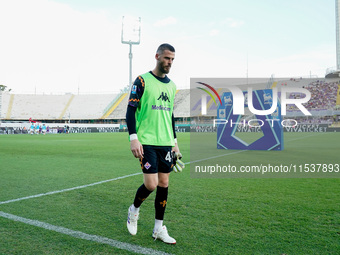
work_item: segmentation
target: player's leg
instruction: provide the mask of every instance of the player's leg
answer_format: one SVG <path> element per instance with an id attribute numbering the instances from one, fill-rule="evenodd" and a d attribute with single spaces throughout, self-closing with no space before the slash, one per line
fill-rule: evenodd
<path id="1" fill-rule="evenodd" d="M 169 174 L 171 173 L 158 173 L 158 178 L 159 182 L 157 188 L 155 200 L 155 220 L 154 231 L 157 231 L 162 225 L 163 227 L 163 221 L 167 202 L 168 192 Z"/>
<path id="2" fill-rule="evenodd" d="M 168 194 L 169 177 L 172 170 L 172 162 L 171 151 L 171 147 L 164 147 L 159 154 L 159 166 L 158 179 L 158 183 L 155 201 L 155 223 L 152 237 L 153 236 L 155 239 L 159 239 L 166 243 L 175 244 L 176 240 L 168 235 L 167 228 L 163 225 L 163 221 L 167 202 Z"/>
<path id="3" fill-rule="evenodd" d="M 158 180 L 157 173 L 153 173 L 147 174 L 144 173 L 143 175 L 144 181 L 143 183 L 137 190 L 134 201 L 131 207 L 133 211 L 138 213 L 139 212 L 139 208 L 143 202 L 155 189 L 157 186 Z"/>
<path id="4" fill-rule="evenodd" d="M 139 217 L 139 213 L 140 207 L 141 205 L 152 192 L 155 189 L 148 189 L 147 187 L 153 187 L 149 184 L 146 186 L 144 182 L 137 190 L 134 200 L 133 204 L 130 206 L 128 211 L 127 228 L 131 235 L 136 235 L 137 233 L 137 224 Z M 147 183 L 151 182 L 152 184 L 152 179 L 157 179 L 157 175 L 156 173 L 154 174 L 145 174 L 144 181 L 147 180 Z"/>
<path id="5" fill-rule="evenodd" d="M 137 190 L 133 204 L 129 207 L 128 214 L 127 227 L 131 235 L 136 235 L 137 231 L 137 223 L 139 216 L 139 209 L 144 200 L 154 191 L 158 184 L 157 165 L 157 157 L 155 152 L 151 146 L 143 146 L 144 153 L 144 157 L 140 161 L 141 166 L 143 173 L 143 179 L 144 179 L 143 183 Z"/>

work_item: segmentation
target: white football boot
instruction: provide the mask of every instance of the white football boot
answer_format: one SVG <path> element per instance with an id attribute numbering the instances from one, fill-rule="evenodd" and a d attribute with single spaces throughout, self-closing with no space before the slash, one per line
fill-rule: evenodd
<path id="1" fill-rule="evenodd" d="M 158 239 L 164 242 L 164 243 L 171 244 L 176 244 L 176 240 L 173 238 L 169 236 L 166 226 L 162 225 L 156 232 L 153 232 L 152 236 L 155 240 Z"/>
<path id="2" fill-rule="evenodd" d="M 131 235 L 136 235 L 137 233 L 137 224 L 139 217 L 139 213 L 132 213 L 130 208 L 129 206 L 127 222 L 127 226 L 128 230 Z"/>

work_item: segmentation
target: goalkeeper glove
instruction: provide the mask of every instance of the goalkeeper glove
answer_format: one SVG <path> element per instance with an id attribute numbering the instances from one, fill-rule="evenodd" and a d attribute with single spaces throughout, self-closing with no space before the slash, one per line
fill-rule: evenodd
<path id="1" fill-rule="evenodd" d="M 177 153 L 173 151 L 172 155 L 173 157 L 173 166 L 174 164 L 173 168 L 174 172 L 183 172 L 181 171 L 185 168 L 185 164 L 180 160 L 182 158 L 182 154 L 181 153 Z"/>

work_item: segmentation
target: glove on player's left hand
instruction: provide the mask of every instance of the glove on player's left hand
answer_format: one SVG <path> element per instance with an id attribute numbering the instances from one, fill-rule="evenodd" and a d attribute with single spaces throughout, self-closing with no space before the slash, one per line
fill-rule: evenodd
<path id="1" fill-rule="evenodd" d="M 182 155 L 183 154 L 179 153 L 173 151 L 172 155 L 173 157 L 173 166 L 174 164 L 173 168 L 174 172 L 183 172 L 181 171 L 185 168 L 185 164 L 181 161 Z"/>

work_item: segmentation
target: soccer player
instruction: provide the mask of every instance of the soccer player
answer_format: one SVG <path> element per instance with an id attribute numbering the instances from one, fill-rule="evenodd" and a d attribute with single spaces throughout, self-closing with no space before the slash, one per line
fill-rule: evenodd
<path id="1" fill-rule="evenodd" d="M 30 134 L 33 135 L 35 130 L 35 126 L 33 122 L 31 122 L 30 130 Z"/>
<path id="2" fill-rule="evenodd" d="M 39 131 L 40 127 L 39 123 L 37 123 L 35 129 L 35 134 L 39 135 Z"/>
<path id="3" fill-rule="evenodd" d="M 46 135 L 46 126 L 47 125 L 43 124 L 42 129 L 42 134 L 45 135 Z"/>
<path id="4" fill-rule="evenodd" d="M 133 204 L 129 207 L 128 212 L 127 228 L 131 235 L 136 235 L 137 231 L 137 223 L 139 216 L 139 209 L 144 200 L 156 189 L 155 205 L 155 222 L 152 237 L 160 240 L 166 243 L 175 244 L 176 240 L 169 236 L 166 226 L 162 225 L 167 202 L 168 192 L 169 176 L 173 166 L 173 152 L 180 154 L 179 148 L 177 144 L 173 111 L 174 101 L 176 90 L 176 85 L 167 76 L 170 70 L 175 57 L 175 51 L 174 47 L 168 44 L 163 44 L 158 47 L 155 57 L 156 59 L 156 67 L 151 71 L 137 77 L 132 87 L 128 104 L 126 116 L 127 125 L 130 137 L 130 146 L 132 154 L 140 160 L 140 164 L 143 172 L 143 183 L 137 190 Z"/>

